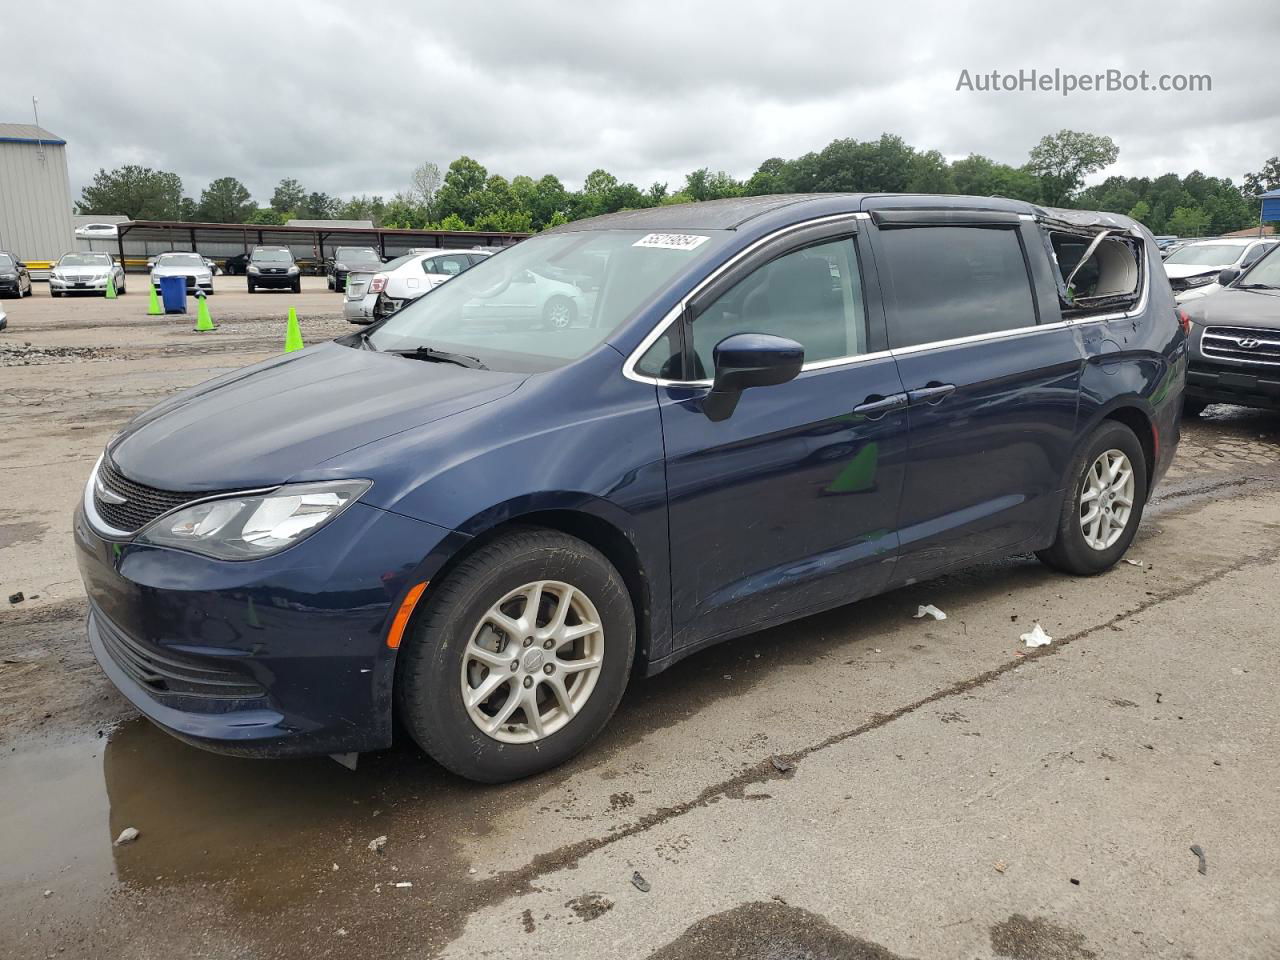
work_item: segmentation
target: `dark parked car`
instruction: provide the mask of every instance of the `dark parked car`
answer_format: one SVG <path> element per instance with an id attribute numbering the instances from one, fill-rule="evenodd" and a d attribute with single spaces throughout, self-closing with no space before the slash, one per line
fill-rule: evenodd
<path id="1" fill-rule="evenodd" d="M 498 782 L 545 770 L 578 752 L 606 725 L 632 674 L 652 675 L 702 647 L 994 557 L 1030 551 L 1069 574 L 1100 574 L 1122 557 L 1178 444 L 1186 339 L 1151 234 L 1125 216 L 1044 209 L 1000 198 L 873 195 L 750 197 L 619 213 L 543 232 L 470 269 L 366 330 L 222 376 L 144 412 L 111 441 L 92 473 L 74 520 L 75 547 L 90 603 L 88 638 L 106 674 L 145 715 L 176 736 L 212 750 L 269 756 L 370 751 L 391 744 L 394 715 L 428 754 L 465 777 Z M 476 302 L 501 297 L 517 276 L 587 259 L 602 266 L 588 322 L 563 328 L 528 322 L 505 329 L 467 319 Z"/>
<path id="2" fill-rule="evenodd" d="M 11 297 L 24 297 L 32 295 L 32 287 L 30 275 L 25 264 L 15 256 L 4 251 L 0 251 L 0 296 Z"/>
<path id="3" fill-rule="evenodd" d="M 223 270 L 227 275 L 242 275 L 246 274 L 250 256 L 247 252 L 229 257 L 224 261 Z"/>
<path id="4" fill-rule="evenodd" d="M 259 288 L 272 289 L 289 289 L 298 294 L 301 289 L 301 270 L 295 261 L 289 248 L 260 246 L 254 248 L 250 255 L 246 270 L 247 276 L 247 291 L 254 294 Z"/>
<path id="5" fill-rule="evenodd" d="M 370 247 L 340 247 L 335 250 L 333 258 L 325 262 L 326 278 L 328 289 L 340 292 L 346 291 L 348 274 L 357 272 L 364 273 L 375 272 L 382 267 L 383 261 L 378 252 Z"/>
<path id="6" fill-rule="evenodd" d="M 1233 268 L 1223 269 L 1217 279 L 1222 289 L 1184 305 L 1192 325 L 1192 331 L 1184 413 L 1195 416 L 1211 403 L 1220 402 L 1280 410 L 1280 254 L 1274 244 L 1265 256 L 1243 272 Z"/>

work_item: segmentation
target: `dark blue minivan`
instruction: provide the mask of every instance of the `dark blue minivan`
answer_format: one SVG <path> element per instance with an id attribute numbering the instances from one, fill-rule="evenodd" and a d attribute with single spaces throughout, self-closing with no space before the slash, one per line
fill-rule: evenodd
<path id="1" fill-rule="evenodd" d="M 1096 574 L 1114 565 L 1131 543 L 1150 492 L 1176 452 L 1188 341 L 1150 232 L 1122 215 L 1050 209 L 998 198 L 844 194 L 753 197 L 624 212 L 557 228 L 507 249 L 360 333 L 266 361 L 198 386 L 142 414 L 111 440 L 88 481 L 73 527 L 90 606 L 88 638 L 107 676 L 151 721 L 196 746 L 245 755 L 356 754 L 389 746 L 397 719 L 426 752 L 457 774 L 492 783 L 541 772 L 580 751 L 609 720 L 632 674 L 654 674 L 701 647 L 1000 555 L 1030 552 L 1069 574 Z M 573 283 L 580 309 L 569 326 L 546 322 L 544 295 Z"/>

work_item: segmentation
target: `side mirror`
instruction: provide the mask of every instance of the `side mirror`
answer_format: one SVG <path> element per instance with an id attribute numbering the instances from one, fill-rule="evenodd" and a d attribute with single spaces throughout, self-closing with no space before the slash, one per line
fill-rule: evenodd
<path id="1" fill-rule="evenodd" d="M 726 420 L 735 410 L 742 391 L 748 388 L 782 384 L 795 378 L 803 366 L 804 348 L 793 340 L 765 334 L 744 333 L 727 336 L 713 349 L 714 377 L 712 389 L 705 399 L 703 409 L 709 419 L 715 422 Z"/>
<path id="2" fill-rule="evenodd" d="M 1218 275 L 1217 280 L 1218 284 L 1225 287 L 1241 275 L 1241 271 L 1237 268 L 1229 267 L 1221 270 Z"/>

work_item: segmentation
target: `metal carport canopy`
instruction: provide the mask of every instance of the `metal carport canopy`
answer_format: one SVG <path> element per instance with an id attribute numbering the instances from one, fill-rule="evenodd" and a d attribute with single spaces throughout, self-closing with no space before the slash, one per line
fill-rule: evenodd
<path id="1" fill-rule="evenodd" d="M 340 245 L 376 247 L 385 256 L 388 241 L 394 241 L 397 247 L 433 247 L 445 249 L 465 249 L 477 246 L 506 246 L 525 238 L 530 234 L 498 231 L 460 231 L 335 227 L 292 227 L 280 225 L 236 224 L 135 220 L 119 224 L 117 237 L 120 259 L 124 262 L 124 240 L 162 242 L 199 252 L 200 243 L 240 243 L 246 253 L 255 245 L 282 245 L 310 243 L 323 260 L 326 250 Z"/>

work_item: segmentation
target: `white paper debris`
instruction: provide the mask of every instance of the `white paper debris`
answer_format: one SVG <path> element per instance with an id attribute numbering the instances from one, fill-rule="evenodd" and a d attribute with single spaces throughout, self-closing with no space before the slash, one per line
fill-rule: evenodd
<path id="1" fill-rule="evenodd" d="M 412 882 L 396 882 L 393 887 L 402 889 L 405 888 L 410 888 L 413 886 Z"/>
<path id="2" fill-rule="evenodd" d="M 114 842 L 115 847 L 132 842 L 140 836 L 140 831 L 133 827 L 126 827 L 119 835 Z"/>
<path id="3" fill-rule="evenodd" d="M 1133 559 L 1129 558 L 1125 558 L 1125 562 L 1130 565 L 1139 566 L 1139 567 L 1143 566 L 1143 562 Z"/>
<path id="4" fill-rule="evenodd" d="M 386 845 L 388 838 L 384 835 L 375 838 L 368 844 L 368 848 L 371 852 L 382 853 Z"/>
<path id="5" fill-rule="evenodd" d="M 1046 633 L 1038 622 L 1035 622 L 1031 632 L 1022 634 L 1020 639 L 1029 647 L 1038 647 L 1047 645 L 1051 643 L 1053 638 Z"/>
<path id="6" fill-rule="evenodd" d="M 934 620 L 941 621 L 947 619 L 947 614 L 932 604 L 918 606 L 917 613 L 913 615 L 913 619 L 921 619 L 927 616 L 932 616 Z"/>

